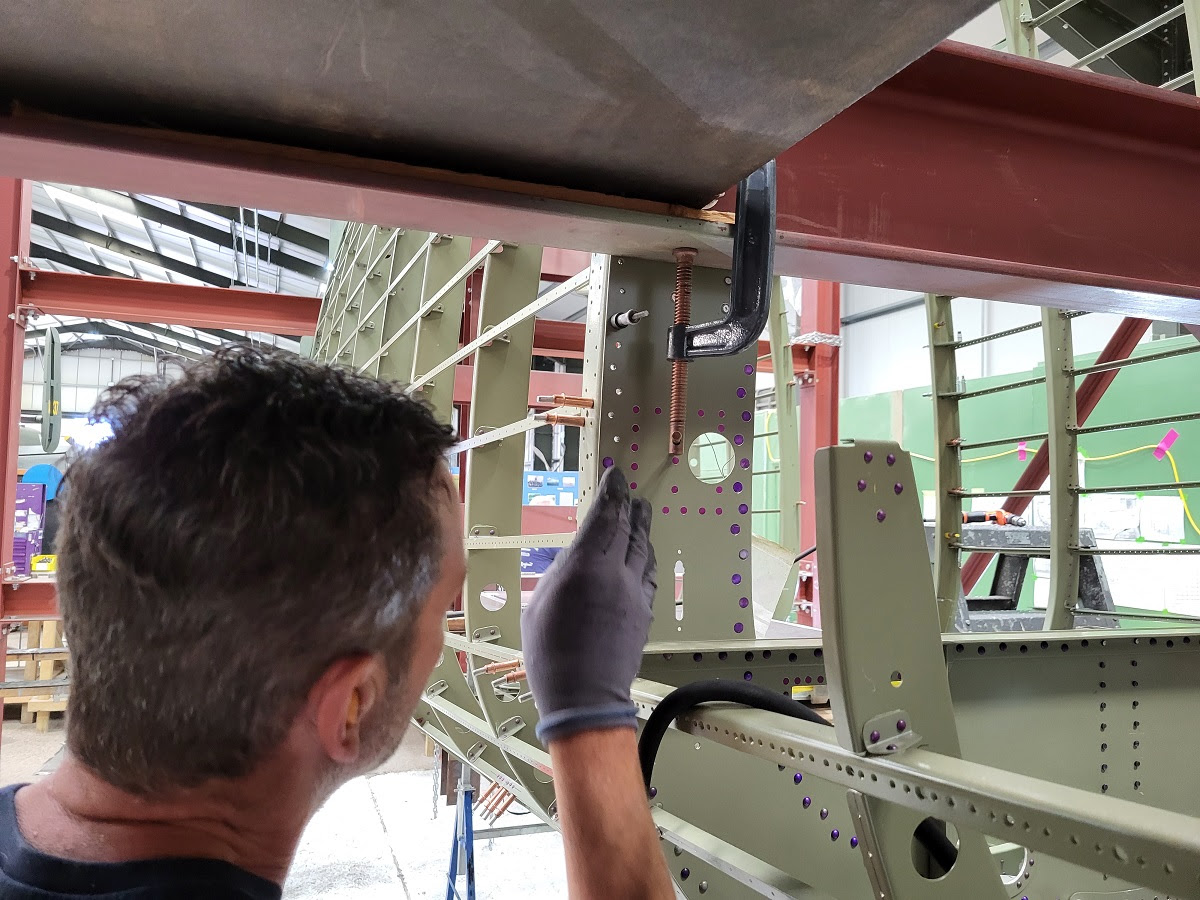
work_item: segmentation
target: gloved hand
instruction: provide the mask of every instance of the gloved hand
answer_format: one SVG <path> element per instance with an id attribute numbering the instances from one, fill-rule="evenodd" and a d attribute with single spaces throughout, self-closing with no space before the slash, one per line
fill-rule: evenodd
<path id="1" fill-rule="evenodd" d="M 652 604 L 656 589 L 656 560 L 649 538 L 652 508 L 644 499 L 630 500 L 626 478 L 620 469 L 612 466 L 601 478 L 595 499 L 572 544 L 560 554 L 541 579 L 521 619 L 524 666 L 540 717 L 537 734 L 544 744 L 586 730 L 613 727 L 636 727 L 636 709 L 629 690 L 639 669 L 652 618 Z"/>

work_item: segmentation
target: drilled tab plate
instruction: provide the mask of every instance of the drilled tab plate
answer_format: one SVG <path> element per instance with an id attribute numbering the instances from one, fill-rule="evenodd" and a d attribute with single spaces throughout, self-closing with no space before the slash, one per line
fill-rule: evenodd
<path id="1" fill-rule="evenodd" d="M 596 385 L 596 425 L 584 454 L 582 483 L 590 486 L 605 467 L 616 464 L 625 469 L 634 496 L 649 499 L 654 510 L 653 539 L 660 568 L 651 641 L 690 639 L 752 640 L 754 636 L 750 554 L 755 345 L 736 356 L 698 360 L 688 364 L 684 454 L 668 454 L 671 364 L 666 356 L 668 328 L 673 320 L 674 265 L 638 259 L 612 258 L 593 271 L 589 301 L 586 383 Z M 729 299 L 728 271 L 696 267 L 692 284 L 692 322 L 721 319 Z M 616 331 L 607 322 L 612 315 L 631 309 L 650 311 L 648 319 Z"/>

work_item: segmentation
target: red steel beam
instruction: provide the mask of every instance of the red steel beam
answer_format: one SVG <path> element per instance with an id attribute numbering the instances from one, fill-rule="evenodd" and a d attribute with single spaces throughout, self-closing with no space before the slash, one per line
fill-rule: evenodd
<path id="1" fill-rule="evenodd" d="M 541 278 L 545 281 L 562 282 L 589 268 L 591 264 L 591 253 L 578 250 L 570 250 L 547 247 L 543 249 Z"/>
<path id="2" fill-rule="evenodd" d="M 840 385 L 839 347 L 831 344 L 815 344 L 798 348 L 805 351 L 806 366 L 797 373 L 800 388 L 797 392 L 798 409 L 800 476 L 800 546 L 804 550 L 816 544 L 816 509 L 813 499 L 816 493 L 814 462 L 816 450 L 837 444 Z M 840 284 L 806 279 L 802 285 L 800 323 L 800 332 L 836 336 L 840 334 Z M 806 601 L 816 602 L 816 570 L 819 563 L 819 553 L 802 560 L 800 572 L 808 576 L 799 582 Z M 780 453 L 791 452 L 780 446 Z"/>
<path id="3" fill-rule="evenodd" d="M 1200 106 L 1195 97 L 947 41 L 784 153 L 778 160 L 778 253 L 792 265 L 807 260 L 805 276 L 955 295 L 1122 312 L 1142 311 L 1166 320 L 1200 321 L 1200 259 L 1191 229 L 1178 227 L 1200 209 Z M 1158 305 L 1116 296 L 1124 290 L 1193 299 Z M 728 193 L 717 208 L 732 209 L 733 195 Z"/>
<path id="4" fill-rule="evenodd" d="M 586 329 L 584 323 L 542 319 L 535 319 L 533 354 L 561 358 L 583 359 L 584 354 L 585 333 Z"/>
<path id="5" fill-rule="evenodd" d="M 313 335 L 320 307 L 320 299 L 239 289 L 174 284 L 128 279 L 27 269 L 22 272 L 22 303 L 48 314 L 68 315 L 202 327 L 219 327 L 293 335 Z"/>
<path id="6" fill-rule="evenodd" d="M 583 359 L 586 327 L 585 323 L 542 319 L 535 319 L 535 326 L 533 355 Z M 792 348 L 793 374 L 800 374 L 809 370 L 812 364 L 811 349 L 796 344 Z M 758 342 L 758 371 L 766 373 L 773 372 L 769 341 L 761 338 Z"/>
<path id="7" fill-rule="evenodd" d="M 530 379 L 528 406 L 532 409 L 547 409 L 553 407 L 555 403 L 538 401 L 537 396 L 553 396 L 560 393 L 570 396 L 578 396 L 582 388 L 582 375 L 576 374 L 539 371 L 532 371 Z M 453 403 L 458 404 L 470 404 L 472 392 L 473 365 L 461 364 L 455 367 L 455 377 Z"/>
<path id="8" fill-rule="evenodd" d="M 0 178 L 0 313 L 0 576 L 6 579 L 14 574 L 13 554 L 19 439 L 19 423 L 24 357 L 24 318 L 19 312 L 21 293 L 20 261 L 28 257 L 32 186 L 29 182 L 8 178 Z M 12 589 L 9 584 L 0 584 L 0 619 L 12 614 L 6 609 Z M 6 670 L 7 638 L 0 634 L 0 674 Z"/>
<path id="9" fill-rule="evenodd" d="M 22 288 L 19 262 L 28 256 L 32 184 L 20 180 L 0 178 L 0 280 L 0 573 L 9 577 L 13 572 L 12 556 L 14 540 L 20 401 L 23 374 L 25 321 L 19 312 Z"/>
<path id="10" fill-rule="evenodd" d="M 943 43 L 780 157 L 777 273 L 954 295 L 1103 310 L 1200 324 L 1200 260 L 1187 227 L 1200 203 L 1200 104 L 1191 96 L 963 45 Z M 185 183 L 190 197 L 201 200 L 531 243 L 542 246 L 669 259 L 671 249 L 684 244 L 699 247 L 698 265 L 727 265 L 733 249 L 728 217 L 646 202 L 248 142 L 26 115 L 19 111 L 0 116 L 0 174 L 171 196 Z"/>
<path id="11" fill-rule="evenodd" d="M 1147 319 L 1126 318 L 1120 324 L 1095 361 L 1101 363 L 1128 358 L 1151 325 Z M 1084 424 L 1121 369 L 1088 374 L 1076 389 L 1076 415 L 1078 424 Z M 1050 473 L 1049 442 L 1043 442 L 1014 486 L 1014 491 L 1039 490 Z M 992 554 L 975 553 L 968 558 L 960 573 L 964 591 L 969 593 L 981 576 L 992 558 Z M 1026 510 L 1032 498 L 1025 496 L 1009 496 L 1001 508 L 1011 513 L 1020 514 Z"/>

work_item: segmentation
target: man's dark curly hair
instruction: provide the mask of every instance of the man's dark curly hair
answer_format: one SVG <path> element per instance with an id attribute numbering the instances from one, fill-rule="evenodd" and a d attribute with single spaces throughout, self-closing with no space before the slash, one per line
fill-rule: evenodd
<path id="1" fill-rule="evenodd" d="M 120 382 L 102 396 L 91 416 L 111 424 L 115 435 L 72 465 L 60 541 L 58 591 L 73 659 L 67 742 L 72 753 L 109 782 L 136 793 L 197 784 L 211 777 L 243 775 L 281 740 L 319 674 L 336 658 L 358 653 L 385 652 L 400 680 L 411 625 L 436 578 L 443 537 L 439 524 L 436 470 L 453 440 L 452 430 L 399 387 L 294 356 L 237 345 L 189 368 L 175 381 L 141 377 Z"/>

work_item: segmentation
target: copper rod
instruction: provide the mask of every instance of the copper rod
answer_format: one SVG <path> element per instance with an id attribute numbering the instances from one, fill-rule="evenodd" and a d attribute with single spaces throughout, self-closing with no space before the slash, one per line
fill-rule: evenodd
<path id="1" fill-rule="evenodd" d="M 682 455 L 684 442 L 684 432 L 687 404 L 687 360 L 673 360 L 670 394 L 669 415 L 669 455 L 676 456 Z M 677 263 L 675 291 L 673 295 L 674 309 L 674 325 L 690 325 L 691 295 L 693 265 L 697 252 L 694 248 L 681 247 L 672 251 Z"/>
<path id="2" fill-rule="evenodd" d="M 488 804 L 485 808 L 484 813 L 485 817 L 503 803 L 505 798 L 512 795 L 507 790 L 503 788 L 490 799 Z"/>
<path id="3" fill-rule="evenodd" d="M 503 680 L 507 683 L 514 683 L 524 679 L 526 676 L 526 671 L 524 668 L 520 668 L 505 675 Z"/>
<path id="4" fill-rule="evenodd" d="M 539 402 L 553 402 L 556 406 L 561 406 L 590 409 L 594 407 L 594 400 L 590 398 L 564 394 L 560 394 L 541 396 L 537 398 Z"/>
<path id="5" fill-rule="evenodd" d="M 495 662 L 487 665 L 476 671 L 488 674 L 496 674 L 509 671 L 518 668 L 522 665 L 521 661 L 516 659 L 504 662 Z"/>
<path id="6" fill-rule="evenodd" d="M 498 807 L 492 814 L 491 821 L 494 822 L 503 815 L 516 799 L 514 795 L 510 793 L 508 797 L 503 804 Z"/>
<path id="7" fill-rule="evenodd" d="M 578 427 L 583 428 L 586 423 L 586 418 L 582 416 L 565 415 L 554 413 L 546 413 L 543 420 L 552 425 L 561 425 Z"/>
<path id="8" fill-rule="evenodd" d="M 474 806 L 477 809 L 486 801 L 497 788 L 497 783 L 492 782 L 484 792 L 477 797 Z"/>

